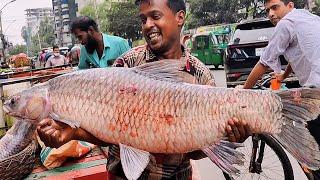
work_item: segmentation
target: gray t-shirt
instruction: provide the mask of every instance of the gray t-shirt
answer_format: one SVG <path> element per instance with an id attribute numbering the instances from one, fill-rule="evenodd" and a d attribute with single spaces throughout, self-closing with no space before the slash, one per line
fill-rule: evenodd
<path id="1" fill-rule="evenodd" d="M 281 72 L 281 64 L 279 58 L 277 58 L 281 55 L 285 55 L 284 56 L 291 66 L 293 70 L 298 78 L 301 85 L 304 86 L 309 86 L 313 85 L 319 87 L 320 87 L 320 17 L 312 14 L 306 10 L 300 9 L 294 9 L 289 13 L 281 20 L 280 20 L 275 29 L 275 31 L 261 57 L 260 60 L 261 63 L 272 68 L 276 72 Z"/>

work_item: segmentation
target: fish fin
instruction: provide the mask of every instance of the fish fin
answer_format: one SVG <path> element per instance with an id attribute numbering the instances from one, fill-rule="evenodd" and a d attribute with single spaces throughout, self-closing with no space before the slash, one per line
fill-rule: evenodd
<path id="1" fill-rule="evenodd" d="M 238 143 L 232 143 L 227 141 L 223 141 L 221 140 L 220 142 L 212 146 L 202 149 L 203 152 L 207 155 L 209 159 L 213 162 L 222 170 L 226 173 L 232 175 L 238 175 L 241 173 L 238 169 L 233 166 L 234 164 L 239 165 L 243 165 L 244 163 L 244 155 L 236 150 L 236 148 L 244 146 L 242 144 Z"/>
<path id="2" fill-rule="evenodd" d="M 177 60 L 169 59 L 165 59 L 167 60 L 162 60 L 154 62 L 142 64 L 142 65 L 133 68 L 131 69 L 137 73 L 143 73 L 149 77 L 159 80 L 172 81 L 170 82 L 181 83 L 185 82 L 190 83 L 195 83 L 196 80 L 194 76 L 191 75 L 187 72 L 186 67 L 187 61 L 184 59 Z"/>
<path id="3" fill-rule="evenodd" d="M 61 122 L 66 124 L 73 128 L 79 128 L 80 126 L 80 122 L 76 122 L 68 120 L 66 120 L 62 118 L 58 115 L 52 112 L 49 114 L 49 118 L 50 116 L 53 120 Z"/>
<path id="4" fill-rule="evenodd" d="M 120 151 L 121 165 L 122 163 L 123 170 L 126 176 L 129 180 L 135 180 L 139 178 L 144 170 L 147 166 L 150 160 L 150 153 L 148 152 L 133 148 L 133 147 L 128 146 L 121 144 L 120 145 Z"/>
<path id="5" fill-rule="evenodd" d="M 302 164 L 308 167 L 313 170 L 319 169 L 320 165 L 320 153 L 319 146 L 315 139 L 311 134 L 308 128 L 308 121 L 311 121 L 317 119 L 320 113 L 320 89 L 318 88 L 310 89 L 312 88 L 301 88 L 297 89 L 291 89 L 282 91 L 275 93 L 280 97 L 283 104 L 282 114 L 283 114 L 282 120 L 283 124 L 282 124 L 280 133 L 272 136 L 289 152 Z"/>
<path id="6" fill-rule="evenodd" d="M 15 118 L 17 122 L 18 121 L 24 122 L 23 121 L 33 124 L 38 124 L 38 122 L 32 119 L 24 118 Z"/>

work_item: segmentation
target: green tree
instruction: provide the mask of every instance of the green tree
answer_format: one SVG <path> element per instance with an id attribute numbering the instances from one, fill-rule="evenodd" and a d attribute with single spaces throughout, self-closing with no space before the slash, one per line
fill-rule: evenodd
<path id="1" fill-rule="evenodd" d="M 312 10 L 313 13 L 319 16 L 320 16 L 320 0 L 317 0 L 315 1 L 316 7 L 315 6 Z"/>
<path id="2" fill-rule="evenodd" d="M 38 41 L 40 37 L 41 47 L 47 47 L 52 46 L 55 42 L 54 28 L 54 24 L 53 20 L 51 20 L 47 17 L 42 21 L 41 20 L 40 24 L 38 32 L 36 36 L 38 36 Z"/>
<path id="3" fill-rule="evenodd" d="M 88 6 L 86 6 L 80 10 L 80 14 L 83 16 L 88 16 L 93 18 L 97 16 L 96 15 L 93 2 L 91 1 L 86 5 Z"/>
<path id="4" fill-rule="evenodd" d="M 112 2 L 111 8 L 106 13 L 107 18 L 108 20 L 107 27 L 108 31 L 114 34 L 115 35 L 120 36 L 127 39 L 131 39 L 133 41 L 141 38 L 141 22 L 139 18 L 138 17 L 138 9 L 136 5 L 135 5 L 133 1 L 130 1 L 126 2 Z"/>
<path id="5" fill-rule="evenodd" d="M 86 6 L 80 10 L 80 15 L 85 16 L 91 17 L 91 18 L 95 19 L 99 26 L 99 29 L 103 32 L 108 32 L 107 25 L 108 20 L 106 15 L 108 10 L 111 8 L 110 3 L 110 2 L 106 0 L 102 3 L 98 5 L 94 5 L 96 4 L 92 1 L 89 2 L 87 6 Z"/>
<path id="6" fill-rule="evenodd" d="M 187 29 L 213 24 L 226 23 L 232 23 L 237 21 L 238 19 L 237 11 L 239 6 L 239 1 L 237 0 L 231 0 L 227 1 L 223 0 L 188 0 L 190 7 L 187 20 L 188 20 L 186 24 Z"/>
<path id="7" fill-rule="evenodd" d="M 32 28 L 24 26 L 21 31 L 21 34 L 28 47 L 29 54 L 27 55 L 32 56 L 38 53 L 41 49 L 41 48 L 50 47 L 54 44 L 55 40 L 54 29 L 54 21 L 47 17 L 45 17 L 44 20 L 43 20 L 40 22 L 38 31 L 33 35 L 32 36 L 31 29 Z"/>
<path id="8" fill-rule="evenodd" d="M 15 45 L 9 52 L 10 55 L 16 55 L 20 53 L 26 53 L 26 49 L 27 51 L 26 46 L 27 45 Z"/>
<path id="9" fill-rule="evenodd" d="M 240 12 L 238 18 L 239 16 L 239 20 L 251 18 L 255 19 L 256 18 L 265 17 L 266 15 L 264 9 L 264 0 L 240 0 L 239 3 L 239 8 L 238 12 Z"/>
<path id="10" fill-rule="evenodd" d="M 266 17 L 265 9 L 264 6 L 265 0 L 227 0 L 229 1 L 223 0 L 188 0 L 190 7 L 187 18 L 186 29 L 190 29 L 195 28 L 201 26 L 224 23 L 233 23 L 241 21 L 241 20 L 255 18 Z M 307 0 L 293 0 L 295 7 L 300 8 L 306 7 Z"/>
<path id="11" fill-rule="evenodd" d="M 31 42 L 32 46 L 30 50 L 33 54 L 34 55 L 38 53 L 41 49 L 42 48 L 51 47 L 55 43 L 54 26 L 54 22 L 47 17 L 45 19 L 40 22 L 39 28 L 36 34 L 31 37 Z"/>
<path id="12" fill-rule="evenodd" d="M 138 9 L 135 4 L 133 0 L 122 2 L 114 2 L 106 0 L 102 3 L 98 5 L 96 9 L 93 2 L 90 2 L 87 6 L 80 10 L 80 15 L 85 15 L 91 17 L 95 19 L 99 25 L 101 32 L 105 32 L 125 38 L 133 41 L 141 38 L 141 30 L 140 21 L 138 17 Z"/>

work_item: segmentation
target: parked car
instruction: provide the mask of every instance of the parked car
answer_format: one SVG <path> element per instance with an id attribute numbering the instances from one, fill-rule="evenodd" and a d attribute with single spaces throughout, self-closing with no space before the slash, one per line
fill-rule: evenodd
<path id="1" fill-rule="evenodd" d="M 269 40 L 274 32 L 274 25 L 267 19 L 255 19 L 251 20 L 248 20 L 240 23 L 236 26 L 235 31 L 227 48 L 226 55 L 225 66 L 226 78 L 228 87 L 233 87 L 237 85 L 244 84 L 249 75 L 253 68 L 259 60 L 262 53 L 267 45 Z M 287 87 L 298 87 L 298 79 L 293 75 L 285 80 Z M 285 70 L 288 63 L 283 56 L 279 56 L 283 70 Z M 267 73 L 273 72 L 270 68 Z"/>

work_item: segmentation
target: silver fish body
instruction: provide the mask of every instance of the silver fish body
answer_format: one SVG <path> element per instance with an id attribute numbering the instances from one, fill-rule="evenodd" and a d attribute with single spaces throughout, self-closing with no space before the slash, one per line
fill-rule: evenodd
<path id="1" fill-rule="evenodd" d="M 93 69 L 76 72 L 57 77 L 41 85 L 33 87 L 12 97 L 14 103 L 7 103 L 6 109 L 11 115 L 33 121 L 38 121 L 49 116 L 56 120 L 64 122 L 74 127 L 81 127 L 96 137 L 108 143 L 120 145 L 121 162 L 126 176 L 130 179 L 137 179 L 149 162 L 147 153 L 184 153 L 196 150 L 203 150 L 210 159 L 227 173 L 238 173 L 231 165 L 239 162 L 240 155 L 233 151 L 236 145 L 220 141 L 225 137 L 225 128 L 229 119 L 235 117 L 248 123 L 254 133 L 269 133 L 279 142 L 301 163 L 313 169 L 320 168 L 320 148 L 306 127 L 307 121 L 316 119 L 320 113 L 320 89 L 313 89 L 307 88 L 288 90 L 276 93 L 265 91 L 230 89 L 182 83 L 187 80 L 193 81 L 191 77 L 185 78 L 186 73 L 182 69 L 182 62 L 167 60 L 153 63 L 148 63 L 131 69 L 123 68 Z"/>
<path id="2" fill-rule="evenodd" d="M 220 88 L 156 80 L 144 76 L 129 69 L 121 68 L 113 68 L 108 70 L 102 69 L 75 73 L 50 81 L 48 85 L 48 92 L 53 112 L 61 118 L 75 123 L 104 141 L 115 144 L 122 143 L 146 151 L 156 153 L 184 153 L 210 146 L 221 139 L 225 134 L 225 126 L 228 120 L 235 117 L 248 122 L 255 132 L 275 133 L 280 131 L 282 112 L 281 114 L 282 105 L 279 97 L 267 91 L 250 91 Z"/>

